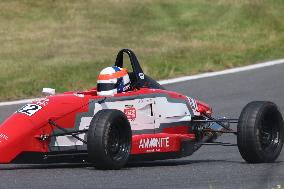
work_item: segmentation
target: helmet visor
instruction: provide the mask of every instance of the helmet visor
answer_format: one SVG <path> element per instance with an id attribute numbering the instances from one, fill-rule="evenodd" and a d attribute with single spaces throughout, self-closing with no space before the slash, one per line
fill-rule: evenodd
<path id="1" fill-rule="evenodd" d="M 97 86 L 97 91 L 107 91 L 112 90 L 116 88 L 116 84 L 112 83 L 98 83 Z"/>

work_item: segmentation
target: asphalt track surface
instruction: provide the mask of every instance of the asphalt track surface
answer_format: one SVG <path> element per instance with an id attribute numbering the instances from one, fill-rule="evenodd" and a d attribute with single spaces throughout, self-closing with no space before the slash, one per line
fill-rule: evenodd
<path id="1" fill-rule="evenodd" d="M 17 165 L 13 164 L 5 165 L 0 165 L 0 188 L 77 188 L 189 188 L 207 188 L 211 189 L 230 188 L 263 188 L 267 189 L 278 188 L 284 188 L 284 151 L 275 163 L 269 164 L 246 164 L 239 154 L 237 147 L 209 146 L 204 146 L 192 156 L 180 159 L 149 162 L 130 163 L 126 168 L 118 171 L 103 171 L 97 170 L 86 164 L 62 164 L 40 165 Z M 242 108 L 249 102 L 255 100 L 269 100 L 275 102 L 284 116 L 284 64 L 231 74 L 200 79 L 168 85 L 166 87 L 171 90 L 178 91 L 206 102 L 212 106 L 216 116 L 220 115 L 234 118 L 238 118 Z M 18 109 L 22 105 L 0 106 L 0 123 L 11 113 Z M 234 135 L 229 134 L 221 137 L 219 141 L 236 143 L 236 139 Z"/>

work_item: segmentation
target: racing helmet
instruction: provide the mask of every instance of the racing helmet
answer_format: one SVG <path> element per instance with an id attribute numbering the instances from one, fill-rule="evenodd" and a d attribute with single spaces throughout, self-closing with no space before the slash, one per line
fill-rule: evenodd
<path id="1" fill-rule="evenodd" d="M 112 96 L 115 94 L 127 91 L 130 89 L 130 83 L 131 85 L 130 79 L 128 74 L 127 69 L 118 67 L 116 66 L 111 66 L 113 67 L 108 67 L 103 69 L 100 73 L 98 77 L 97 84 L 97 95 L 102 96 Z"/>

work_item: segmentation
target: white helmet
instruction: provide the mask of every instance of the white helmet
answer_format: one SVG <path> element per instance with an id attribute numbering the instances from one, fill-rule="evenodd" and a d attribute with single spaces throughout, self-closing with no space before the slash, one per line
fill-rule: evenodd
<path id="1" fill-rule="evenodd" d="M 128 73 L 126 69 L 115 66 L 111 67 L 108 67 L 103 69 L 100 73 L 98 77 L 97 84 L 97 94 L 100 96 L 112 96 L 115 94 L 119 93 L 124 92 L 130 89 L 130 81 Z"/>

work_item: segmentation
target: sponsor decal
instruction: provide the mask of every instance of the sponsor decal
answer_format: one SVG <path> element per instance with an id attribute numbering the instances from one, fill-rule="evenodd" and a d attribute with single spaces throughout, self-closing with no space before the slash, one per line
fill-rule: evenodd
<path id="1" fill-rule="evenodd" d="M 78 93 L 74 93 L 75 96 L 82 98 L 84 98 L 84 94 Z"/>
<path id="2" fill-rule="evenodd" d="M 144 103 L 144 99 L 138 99 L 138 102 L 136 103 Z"/>
<path id="3" fill-rule="evenodd" d="M 0 144 L 4 140 L 4 141 L 7 141 L 8 140 L 8 136 L 2 133 L 0 133 Z M 2 140 L 2 139 L 4 139 Z"/>
<path id="4" fill-rule="evenodd" d="M 126 116 L 129 120 L 134 121 L 136 118 L 136 110 L 134 106 L 132 105 L 125 105 L 125 107 L 124 112 Z"/>
<path id="5" fill-rule="evenodd" d="M 42 106 L 35 104 L 28 104 L 26 105 L 17 111 L 17 113 L 22 113 L 28 116 L 32 116 L 40 110 L 42 109 Z"/>
<path id="6" fill-rule="evenodd" d="M 160 137 L 156 137 L 152 138 L 148 138 L 140 139 L 139 145 L 138 148 L 141 149 L 151 149 L 168 148 L 169 146 L 169 137 L 159 138 Z M 155 150 L 158 151 L 160 150 Z"/>
<path id="7" fill-rule="evenodd" d="M 49 99 L 47 98 L 40 98 L 42 99 L 37 99 L 34 103 L 37 105 L 44 107 L 48 105 L 49 101 Z"/>
<path id="8" fill-rule="evenodd" d="M 139 75 L 140 79 L 144 80 L 145 78 L 144 74 L 142 73 L 137 74 Z"/>

